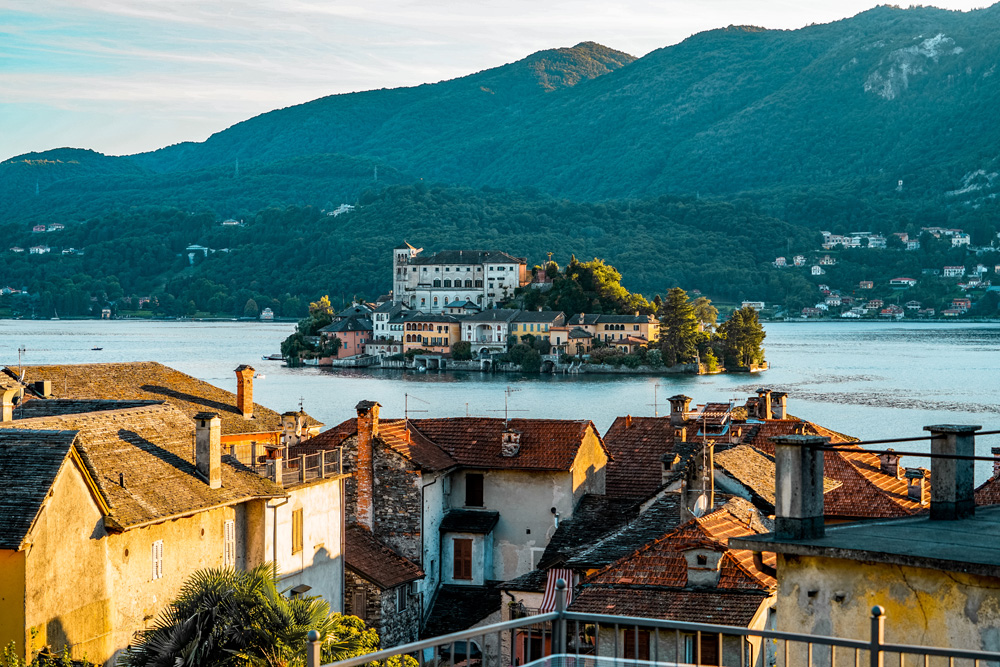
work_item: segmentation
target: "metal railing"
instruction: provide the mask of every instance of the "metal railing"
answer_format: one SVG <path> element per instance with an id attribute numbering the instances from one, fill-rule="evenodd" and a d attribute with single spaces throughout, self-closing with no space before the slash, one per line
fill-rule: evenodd
<path id="1" fill-rule="evenodd" d="M 565 611 L 565 584 L 560 579 L 555 611 L 502 622 L 433 638 L 334 663 L 331 667 L 357 667 L 402 656 L 413 656 L 420 667 L 508 667 L 537 662 L 553 667 L 624 667 L 714 665 L 749 667 L 861 667 L 962 665 L 1000 667 L 1000 652 L 886 643 L 884 639 L 885 611 L 877 606 L 872 609 L 869 640 L 862 640 L 733 626 Z M 321 645 L 314 633 L 307 648 L 307 667 L 321 667 Z"/>
<path id="2" fill-rule="evenodd" d="M 263 458 L 266 448 L 255 443 L 241 444 L 231 445 L 228 457 L 244 465 L 260 476 L 266 477 L 285 486 L 341 475 L 343 470 L 342 449 L 327 450 L 292 458 Z"/>

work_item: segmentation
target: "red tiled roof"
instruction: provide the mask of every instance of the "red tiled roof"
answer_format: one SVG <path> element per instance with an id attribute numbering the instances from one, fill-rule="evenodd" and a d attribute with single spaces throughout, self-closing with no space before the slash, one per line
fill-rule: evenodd
<path id="1" fill-rule="evenodd" d="M 702 589 L 696 590 L 626 588 L 595 586 L 583 590 L 572 602 L 568 609 L 575 612 L 607 614 L 747 627 L 769 596 L 767 591 Z"/>
<path id="2" fill-rule="evenodd" d="M 320 433 L 315 436 L 304 441 L 299 444 L 289 448 L 289 457 L 293 458 L 304 455 L 314 454 L 321 451 L 328 451 L 340 447 L 346 439 L 356 435 L 357 431 L 357 419 L 349 419 L 334 427 Z"/>
<path id="3" fill-rule="evenodd" d="M 345 531 L 345 546 L 344 553 L 346 567 L 383 589 L 388 589 L 425 577 L 424 573 L 419 566 L 395 552 L 376 537 L 365 526 L 351 525 Z"/>
<path id="4" fill-rule="evenodd" d="M 978 505 L 987 505 L 1000 504 L 1000 475 L 994 475 L 975 490 L 975 500 Z"/>
<path id="5" fill-rule="evenodd" d="M 467 418 L 428 419 L 410 420 L 410 426 L 415 435 L 412 439 L 415 443 L 421 436 L 438 447 L 460 465 L 469 467 L 505 469 L 569 470 L 589 429 L 601 443 L 600 437 L 590 420 L 510 419 L 510 428 L 521 433 L 519 452 L 513 457 L 504 457 L 501 453 L 501 442 L 505 421 L 500 418 Z"/>
<path id="6" fill-rule="evenodd" d="M 404 420 L 386 420 L 379 423 L 379 438 L 395 451 L 424 469 L 429 470 L 444 470 L 456 466 L 456 460 L 435 443 L 431 441 L 413 427 L 412 419 L 408 430 Z"/>
<path id="7" fill-rule="evenodd" d="M 681 549 L 700 544 L 713 544 L 725 550 L 720 564 L 721 572 L 717 589 L 750 589 L 771 590 L 776 584 L 775 578 L 754 566 L 752 552 L 726 548 L 729 538 L 764 533 L 768 530 L 760 521 L 754 508 L 746 500 L 734 499 L 722 508 L 703 517 L 694 519 L 641 548 L 633 554 L 617 561 L 587 578 L 583 584 L 628 585 L 681 588 L 687 586 L 687 564 Z"/>
<path id="8" fill-rule="evenodd" d="M 647 497 L 653 494 L 662 482 L 662 455 L 672 451 L 674 446 L 674 429 L 669 417 L 618 417 L 604 436 L 604 442 L 612 457 L 606 468 L 606 495 L 614 498 L 637 497 Z"/>

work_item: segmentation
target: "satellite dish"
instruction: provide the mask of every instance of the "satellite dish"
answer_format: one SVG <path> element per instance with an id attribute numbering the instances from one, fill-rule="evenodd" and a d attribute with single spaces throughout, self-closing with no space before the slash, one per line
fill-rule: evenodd
<path id="1" fill-rule="evenodd" d="M 704 515 L 708 507 L 708 499 L 706 494 L 702 494 L 697 499 L 692 509 L 693 516 L 700 517 Z"/>

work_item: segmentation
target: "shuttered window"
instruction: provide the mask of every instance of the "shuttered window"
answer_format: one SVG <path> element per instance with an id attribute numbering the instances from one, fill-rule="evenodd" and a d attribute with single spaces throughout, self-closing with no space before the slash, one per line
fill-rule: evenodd
<path id="1" fill-rule="evenodd" d="M 235 567 L 235 562 L 236 541 L 235 536 L 235 520 L 226 520 L 224 523 L 224 552 L 223 567 Z"/>
<path id="2" fill-rule="evenodd" d="M 649 660 L 650 656 L 650 633 L 645 630 L 626 629 L 624 633 L 624 656 L 626 659 L 641 660 Z"/>
<path id="3" fill-rule="evenodd" d="M 364 589 L 357 589 L 353 592 L 352 601 L 352 609 L 353 615 L 363 620 L 366 620 L 366 595 Z"/>
<path id="4" fill-rule="evenodd" d="M 457 538 L 453 540 L 454 550 L 454 571 L 453 578 L 457 580 L 472 580 L 472 539 Z"/>
<path id="5" fill-rule="evenodd" d="M 152 579 L 155 580 L 162 578 L 163 574 L 163 540 L 158 540 L 152 543 Z"/>
<path id="6" fill-rule="evenodd" d="M 301 552 L 303 548 L 303 509 L 298 509 L 293 511 L 292 516 L 292 554 L 296 554 Z"/>

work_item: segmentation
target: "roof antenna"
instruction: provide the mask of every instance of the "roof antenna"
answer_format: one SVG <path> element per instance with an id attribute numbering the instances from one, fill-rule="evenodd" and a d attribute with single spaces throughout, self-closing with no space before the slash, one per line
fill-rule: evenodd
<path id="1" fill-rule="evenodd" d="M 408 406 L 409 399 L 411 398 L 425 405 L 429 405 L 429 403 L 415 396 L 411 396 L 409 393 L 404 393 L 404 430 L 408 438 L 409 428 L 409 416 L 411 412 L 425 413 L 429 410 L 421 409 L 410 409 Z"/>
<path id="2" fill-rule="evenodd" d="M 304 404 L 304 397 L 300 395 L 299 404 L 299 412 L 303 412 Z"/>
<path id="3" fill-rule="evenodd" d="M 657 391 L 662 385 L 656 382 L 653 386 L 654 394 L 654 402 L 651 404 L 654 408 L 654 417 L 658 417 L 658 406 Z"/>
<path id="4" fill-rule="evenodd" d="M 509 409 L 509 398 L 512 393 L 521 391 L 521 389 L 515 389 L 508 385 L 504 392 L 504 413 L 505 429 L 509 428 L 509 423 L 510 419 L 509 414 L 511 412 L 529 412 L 525 409 Z M 499 410 L 491 410 L 491 412 L 499 412 Z"/>

